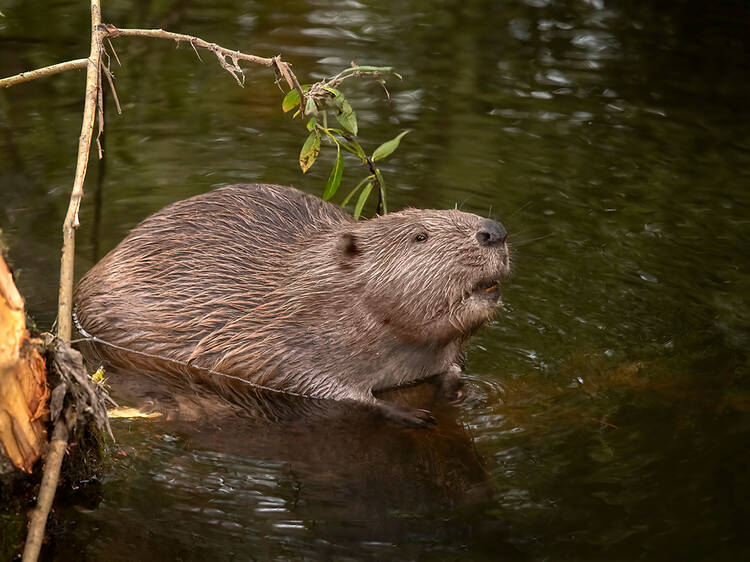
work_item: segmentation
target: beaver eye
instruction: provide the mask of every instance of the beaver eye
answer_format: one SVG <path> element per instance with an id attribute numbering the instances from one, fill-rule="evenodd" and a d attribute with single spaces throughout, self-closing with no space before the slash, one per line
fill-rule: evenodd
<path id="1" fill-rule="evenodd" d="M 416 235 L 414 239 L 418 242 L 422 242 L 426 241 L 428 237 L 427 234 L 424 233 L 420 233 Z"/>

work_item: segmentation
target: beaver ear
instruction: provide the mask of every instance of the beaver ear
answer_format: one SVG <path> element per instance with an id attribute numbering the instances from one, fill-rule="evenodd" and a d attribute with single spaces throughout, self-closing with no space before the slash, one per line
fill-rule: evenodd
<path id="1" fill-rule="evenodd" d="M 352 258 L 356 257 L 360 252 L 358 245 L 358 241 L 354 234 L 346 232 L 341 234 L 337 242 L 336 249 L 338 255 L 340 259 L 345 262 Z"/>

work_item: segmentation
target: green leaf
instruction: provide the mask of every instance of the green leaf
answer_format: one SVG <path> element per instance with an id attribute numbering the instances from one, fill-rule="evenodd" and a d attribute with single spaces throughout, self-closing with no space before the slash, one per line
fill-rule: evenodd
<path id="1" fill-rule="evenodd" d="M 357 120 L 356 119 L 356 114 L 349 104 L 345 102 L 348 107 L 349 112 L 343 111 L 336 114 L 336 118 L 343 128 L 350 133 L 356 136 L 358 132 Z"/>
<path id="2" fill-rule="evenodd" d="M 315 128 L 317 124 L 317 119 L 313 116 L 308 122 L 306 126 L 308 131 L 313 131 Z"/>
<path id="3" fill-rule="evenodd" d="M 372 180 L 374 176 L 370 175 L 365 178 L 349 193 L 341 204 L 342 207 L 345 207 L 349 202 L 353 195 L 367 182 Z"/>
<path id="4" fill-rule="evenodd" d="M 334 97 L 334 104 L 338 113 L 347 115 L 353 112 L 353 110 L 347 99 L 342 95 Z"/>
<path id="5" fill-rule="evenodd" d="M 337 145 L 337 157 L 336 162 L 332 170 L 324 191 L 323 198 L 326 201 L 331 199 L 338 189 L 341 181 L 343 170 L 343 157 L 340 146 Z"/>
<path id="6" fill-rule="evenodd" d="M 104 368 L 103 366 L 99 366 L 99 367 L 91 376 L 92 380 L 97 383 L 103 383 L 105 379 L 104 378 Z"/>
<path id="7" fill-rule="evenodd" d="M 333 94 L 334 98 L 343 97 L 343 94 L 338 90 L 334 88 L 327 86 L 323 88 L 330 93 Z"/>
<path id="8" fill-rule="evenodd" d="M 380 198 L 383 214 L 387 214 L 386 189 L 386 185 L 379 169 L 375 168 L 375 173 L 379 186 Z"/>
<path id="9" fill-rule="evenodd" d="M 340 141 L 341 146 L 346 150 L 351 153 L 361 158 L 362 157 L 355 147 L 344 141 Z"/>
<path id="10" fill-rule="evenodd" d="M 299 92 L 295 89 L 291 89 L 285 96 L 282 101 L 282 109 L 285 113 L 289 111 L 300 104 L 300 99 Z"/>
<path id="11" fill-rule="evenodd" d="M 299 92 L 295 89 L 291 89 L 285 96 L 282 101 L 282 108 L 284 112 L 288 112 L 300 104 L 300 97 Z M 311 85 L 308 84 L 300 86 L 303 92 L 309 91 Z"/>
<path id="12" fill-rule="evenodd" d="M 373 183 L 369 182 L 362 191 L 355 206 L 354 212 L 354 216 L 355 220 L 358 220 L 361 214 L 364 205 L 373 187 Z"/>
<path id="13" fill-rule="evenodd" d="M 320 151 L 320 142 L 321 140 L 318 131 L 313 131 L 307 138 L 300 152 L 299 162 L 303 173 L 305 173 L 314 163 Z"/>
<path id="14" fill-rule="evenodd" d="M 346 139 L 346 132 L 341 129 L 333 128 L 327 128 L 326 131 L 329 135 L 336 134 L 340 136 L 342 140 L 337 140 L 335 141 L 348 151 L 357 156 L 364 162 L 366 163 L 367 157 L 364 151 L 357 141 L 353 139 L 350 144 Z"/>
<path id="15" fill-rule="evenodd" d="M 406 130 L 393 139 L 390 140 L 380 145 L 373 153 L 372 157 L 372 161 L 377 161 L 385 158 L 395 151 L 399 145 L 402 138 L 411 131 L 410 130 Z"/>
<path id="16" fill-rule="evenodd" d="M 315 101 L 313 97 L 307 97 L 305 108 L 305 112 L 304 110 L 305 115 L 317 115 L 318 111 Z"/>
<path id="17" fill-rule="evenodd" d="M 356 136 L 358 132 L 358 128 L 356 118 L 356 114 L 345 97 L 339 90 L 329 87 L 324 88 L 330 93 L 333 94 L 333 98 L 329 102 L 333 107 L 337 120 L 346 131 Z"/>

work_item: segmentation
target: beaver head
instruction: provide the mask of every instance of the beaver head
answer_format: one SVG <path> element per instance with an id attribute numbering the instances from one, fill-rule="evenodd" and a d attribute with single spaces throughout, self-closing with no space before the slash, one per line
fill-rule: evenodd
<path id="1" fill-rule="evenodd" d="M 408 209 L 369 220 L 348 224 L 337 232 L 336 249 L 341 276 L 349 294 L 354 293 L 364 308 L 401 338 L 416 343 L 441 343 L 466 337 L 491 318 L 501 302 L 500 282 L 511 271 L 506 229 L 498 222 L 456 210 L 428 210 Z"/>

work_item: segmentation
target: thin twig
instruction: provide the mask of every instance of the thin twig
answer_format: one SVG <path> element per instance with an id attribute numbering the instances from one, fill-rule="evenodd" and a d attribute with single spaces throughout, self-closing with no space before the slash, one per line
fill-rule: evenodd
<path id="1" fill-rule="evenodd" d="M 0 88 L 6 88 L 18 84 L 34 80 L 35 79 L 53 75 L 69 70 L 78 69 L 82 69 L 86 67 L 88 59 L 83 58 L 64 62 L 49 66 L 25 72 L 12 76 L 0 79 Z"/>
<path id="2" fill-rule="evenodd" d="M 300 107 L 304 107 L 306 100 L 305 94 L 302 89 L 302 88 L 288 63 L 282 61 L 280 57 L 276 56 L 274 59 L 274 70 L 283 77 L 289 86 L 297 91 L 300 97 L 301 102 Z"/>
<path id="3" fill-rule="evenodd" d="M 101 59 L 99 63 L 100 68 L 97 74 L 97 114 L 98 130 L 96 138 L 96 142 L 98 151 L 98 156 L 100 160 L 103 158 L 103 149 L 100 140 L 104 130 L 104 106 L 102 82 L 102 74 L 101 70 L 103 66 Z"/>
<path id="4" fill-rule="evenodd" d="M 239 51 L 229 50 L 214 43 L 210 43 L 197 37 L 178 33 L 170 32 L 160 29 L 122 29 L 110 24 L 101 24 L 100 28 L 104 31 L 106 36 L 112 38 L 123 36 L 129 36 L 146 37 L 168 39 L 176 41 L 186 41 L 194 44 L 195 46 L 219 53 L 226 57 L 235 58 L 262 65 L 272 67 L 274 59 L 245 54 Z"/>
<path id="5" fill-rule="evenodd" d="M 102 68 L 107 79 L 110 87 L 118 114 L 122 114 L 122 112 L 117 93 L 113 83 L 111 71 L 106 67 L 102 67 Z"/>
<path id="6" fill-rule="evenodd" d="M 239 85 L 243 85 L 244 75 L 237 61 L 241 60 L 273 68 L 287 83 L 289 87 L 297 90 L 304 105 L 305 96 L 300 85 L 289 64 L 281 60 L 279 56 L 268 58 L 243 53 L 239 51 L 228 49 L 194 36 L 166 31 L 162 29 L 122 29 L 110 24 L 101 24 L 100 27 L 108 38 L 125 37 L 143 37 L 167 39 L 179 42 L 189 42 L 194 49 L 201 48 L 211 51 L 215 54 L 221 66 L 235 78 Z"/>
<path id="7" fill-rule="evenodd" d="M 381 79 L 378 80 L 385 93 L 387 100 L 390 101 L 391 99 L 389 91 L 387 88 L 385 81 Z"/>
<path id="8" fill-rule="evenodd" d="M 44 532 L 49 513 L 55 494 L 59 478 L 60 470 L 68 442 L 68 430 L 65 420 L 65 416 L 61 416 L 55 424 L 46 461 L 44 472 L 37 499 L 37 504 L 30 517 L 29 528 L 22 558 L 22 562 L 36 562 L 39 554 L 44 537 Z"/>
<path id="9" fill-rule="evenodd" d="M 83 186 L 87 168 L 99 88 L 99 72 L 101 57 L 101 42 L 104 32 L 100 29 L 101 15 L 99 0 L 91 0 L 91 23 L 92 27 L 90 55 L 88 61 L 84 110 L 74 182 L 66 215 L 63 225 L 63 242 L 58 305 L 57 334 L 64 341 L 70 341 L 72 326 L 72 301 L 74 270 L 75 230 L 79 224 L 78 214 L 83 194 Z"/>
<path id="10" fill-rule="evenodd" d="M 115 49 L 109 38 L 107 38 L 107 42 L 118 64 L 118 66 L 122 66 L 122 65 Z"/>
<path id="11" fill-rule="evenodd" d="M 196 55 L 196 56 L 200 62 L 203 62 L 202 58 L 201 58 L 199 53 L 193 42 L 190 43 L 194 51 Z"/>

